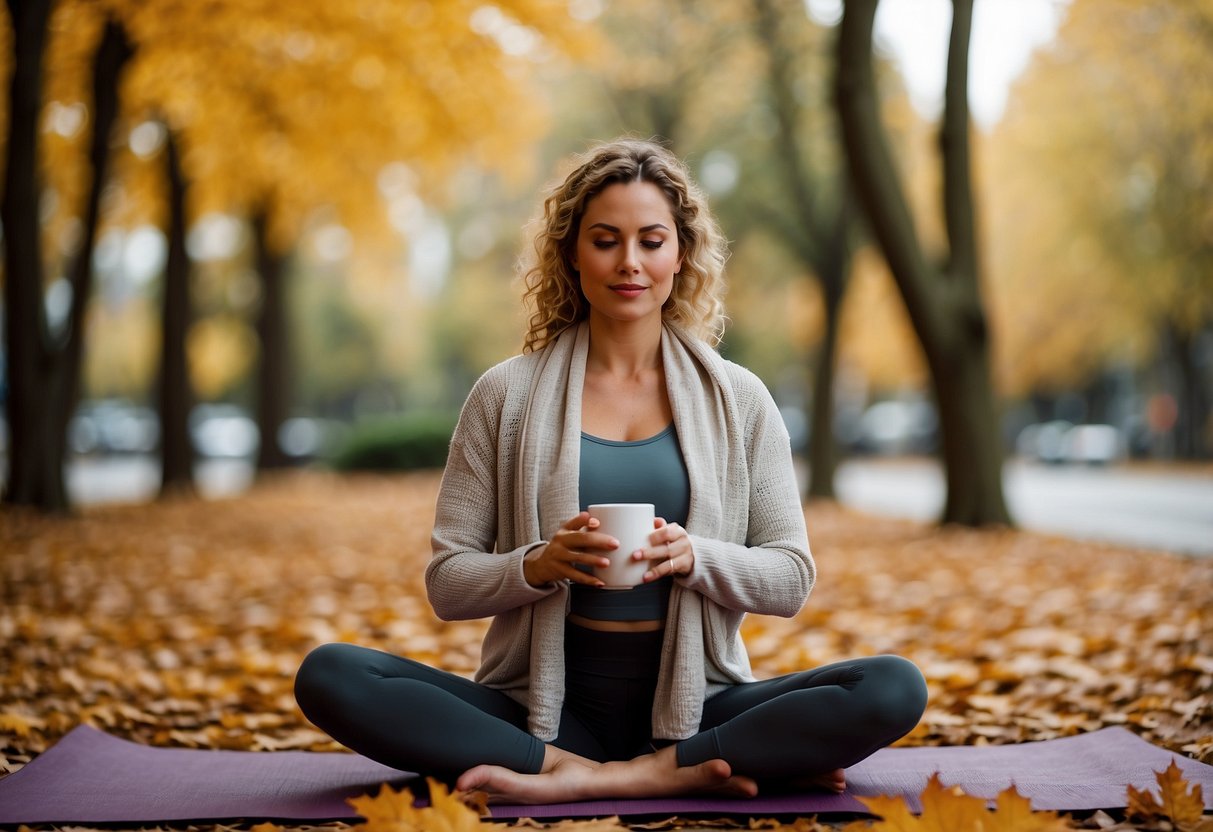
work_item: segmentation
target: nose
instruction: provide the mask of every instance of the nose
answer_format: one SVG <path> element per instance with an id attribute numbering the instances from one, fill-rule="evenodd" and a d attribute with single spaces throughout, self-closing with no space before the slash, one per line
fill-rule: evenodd
<path id="1" fill-rule="evenodd" d="M 639 273 L 639 259 L 635 243 L 628 243 L 620 246 L 620 260 L 618 266 L 619 273 L 631 275 Z"/>

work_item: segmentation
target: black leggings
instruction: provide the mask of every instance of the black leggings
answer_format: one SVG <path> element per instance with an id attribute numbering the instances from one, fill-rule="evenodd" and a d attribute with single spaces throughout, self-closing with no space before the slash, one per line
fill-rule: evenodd
<path id="1" fill-rule="evenodd" d="M 527 710 L 503 693 L 409 659 L 349 644 L 327 644 L 313 650 L 302 664 L 295 682 L 296 699 L 307 718 L 337 741 L 363 755 L 398 769 L 423 773 L 450 781 L 477 764 L 497 764 L 522 773 L 539 773 L 544 757 L 545 745 L 526 731 Z M 775 782 L 851 766 L 912 730 L 924 711 L 927 693 L 922 674 L 913 664 L 894 655 L 841 662 L 764 681 L 736 685 L 707 699 L 698 735 L 677 743 L 677 762 L 685 767 L 716 758 L 726 759 L 735 773 Z M 649 728 L 661 633 L 601 633 L 569 625 L 566 643 L 566 696 L 555 746 L 597 761 L 630 758 L 653 749 Z"/>

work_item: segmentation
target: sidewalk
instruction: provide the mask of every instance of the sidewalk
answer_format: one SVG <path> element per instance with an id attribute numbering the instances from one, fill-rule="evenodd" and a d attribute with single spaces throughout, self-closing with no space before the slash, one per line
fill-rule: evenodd
<path id="1" fill-rule="evenodd" d="M 1004 493 L 1012 516 L 1021 529 L 1201 556 L 1213 556 L 1213 466 L 1206 464 L 1189 465 L 1132 463 L 1104 468 L 1076 466 L 1050 466 L 1011 459 L 1004 465 Z M 840 466 L 835 484 L 840 500 L 848 506 L 872 514 L 932 521 L 940 516 L 946 492 L 939 462 L 929 458 L 867 458 L 848 459 Z"/>

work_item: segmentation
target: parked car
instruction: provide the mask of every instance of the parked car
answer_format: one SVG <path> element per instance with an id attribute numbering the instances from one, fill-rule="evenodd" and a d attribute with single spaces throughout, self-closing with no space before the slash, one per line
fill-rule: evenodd
<path id="1" fill-rule="evenodd" d="M 1065 420 L 1053 420 L 1047 422 L 1029 425 L 1020 432 L 1015 443 L 1016 453 L 1021 457 L 1051 464 L 1107 464 L 1124 457 L 1126 450 L 1126 442 L 1120 430 L 1109 424 L 1074 424 Z"/>
<path id="2" fill-rule="evenodd" d="M 1106 424 L 1081 424 L 1073 426 L 1064 436 L 1064 455 L 1067 462 L 1094 465 L 1103 465 L 1119 460 L 1125 455 L 1126 443 L 1117 427 Z"/>
<path id="3" fill-rule="evenodd" d="M 935 449 L 937 441 L 938 421 L 934 405 L 922 400 L 886 400 L 871 405 L 860 415 L 855 436 L 855 451 L 887 455 L 931 452 Z"/>
<path id="4" fill-rule="evenodd" d="M 232 404 L 199 404 L 192 409 L 189 419 L 189 428 L 191 439 L 198 454 L 205 457 L 240 458 L 252 457 L 258 449 L 260 440 L 258 426 L 243 408 Z"/>
<path id="5" fill-rule="evenodd" d="M 159 421 L 154 409 L 119 399 L 105 399 L 83 402 L 77 408 L 68 426 L 68 448 L 76 454 L 118 454 L 151 453 L 157 448 L 159 441 Z"/>
<path id="6" fill-rule="evenodd" d="M 1016 438 L 1015 447 L 1017 455 L 1025 458 L 1048 463 L 1060 463 L 1064 461 L 1064 436 L 1074 426 L 1071 422 L 1064 420 L 1053 420 L 1043 423 L 1030 424 L 1023 429 Z"/>

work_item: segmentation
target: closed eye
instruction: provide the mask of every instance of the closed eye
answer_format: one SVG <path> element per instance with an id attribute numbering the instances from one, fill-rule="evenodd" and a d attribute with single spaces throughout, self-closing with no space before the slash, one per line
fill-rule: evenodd
<path id="1" fill-rule="evenodd" d="M 607 239 L 593 240 L 593 246 L 598 249 L 605 250 L 612 248 L 619 243 L 615 240 Z M 642 247 L 652 250 L 663 248 L 665 240 L 645 240 L 640 243 Z"/>

